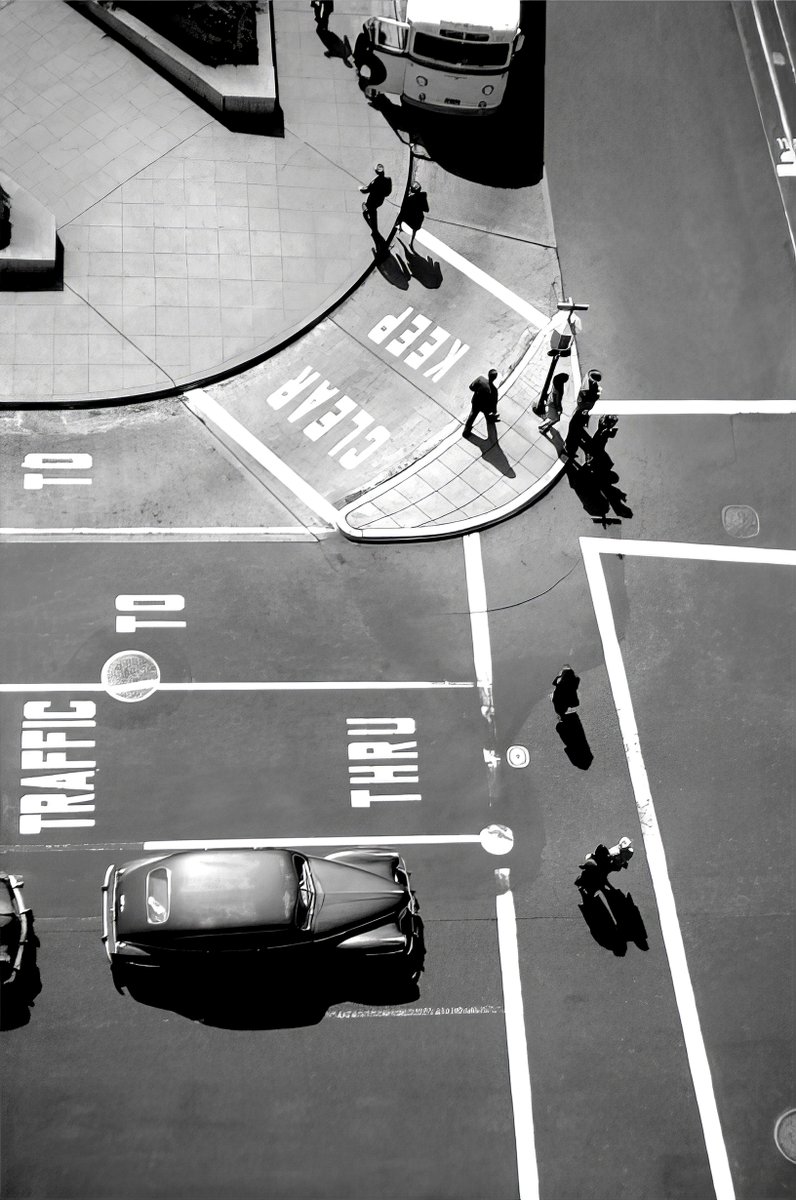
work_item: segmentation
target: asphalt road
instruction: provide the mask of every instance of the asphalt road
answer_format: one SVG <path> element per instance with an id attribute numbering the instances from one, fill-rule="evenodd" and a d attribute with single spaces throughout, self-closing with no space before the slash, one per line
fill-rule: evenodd
<path id="1" fill-rule="evenodd" d="M 481 536 L 494 675 L 497 786 L 490 791 L 461 543 L 356 548 L 334 537 L 295 542 L 0 546 L 4 679 L 19 683 L 90 683 L 115 651 L 143 649 L 182 690 L 125 705 L 97 692 L 95 827 L 55 830 L 3 858 L 22 873 L 36 913 L 42 986 L 27 1024 L 4 1034 L 3 1195 L 14 1197 L 224 1196 L 437 1198 L 514 1200 L 518 1188 L 501 971 L 495 925 L 496 866 L 511 868 L 542 1198 L 701 1200 L 714 1194 L 669 958 L 579 537 L 794 548 L 792 418 L 624 418 L 610 452 L 632 516 L 591 512 L 566 480 L 529 512 Z M 547 163 L 566 288 L 592 303 L 581 345 L 605 366 L 606 393 L 618 398 L 776 396 L 788 392 L 792 366 L 780 328 L 793 292 L 782 218 L 729 5 L 565 4 L 548 11 Z M 793 568 L 634 558 L 606 561 L 610 618 L 616 628 L 665 852 L 738 1200 L 787 1197 L 793 1170 L 773 1146 L 773 1120 L 793 1102 L 792 844 L 789 840 L 793 713 Z M 427 957 L 418 1000 L 398 1007 L 344 987 L 320 991 L 312 1019 L 268 1027 L 248 986 L 179 997 L 115 993 L 99 938 L 98 891 L 107 863 L 135 856 L 148 839 L 437 835 L 451 843 L 405 847 L 426 926 Z M 313 519 L 277 487 L 270 492 L 201 436 L 180 408 L 158 414 L 24 416 L 6 446 L 3 525 L 301 525 Z M 352 806 L 345 719 L 391 715 L 417 721 L 419 800 Z M 23 491 L 19 452 L 47 450 L 48 422 L 75 433 L 73 449 L 101 445 L 94 489 Z M 620 922 L 584 912 L 572 883 L 582 853 L 626 832 L 637 844 L 630 870 L 618 879 Z M 24 691 L 1 696 L 2 843 L 19 845 L 20 737 Z M 117 595 L 180 594 L 186 628 L 115 633 Z M 562 741 L 547 696 L 561 662 L 571 661 L 581 676 L 580 741 Z M 452 839 L 499 820 L 514 830 L 515 848 L 504 860 Z M 201 692 L 200 684 L 352 682 L 386 685 L 353 689 Z M 744 502 L 759 513 L 760 536 L 738 543 L 722 527 L 723 508 Z M 704 330 L 704 353 L 690 358 L 674 350 L 695 325 Z M 528 747 L 528 767 L 508 766 L 509 746 Z M 400 689 L 409 681 L 468 684 L 465 688 Z M 507 250 L 500 277 L 517 288 Z"/>

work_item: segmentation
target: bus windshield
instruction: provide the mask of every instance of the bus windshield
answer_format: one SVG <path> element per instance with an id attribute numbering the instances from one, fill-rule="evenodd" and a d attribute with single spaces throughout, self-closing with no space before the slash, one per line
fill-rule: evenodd
<path id="1" fill-rule="evenodd" d="M 427 60 L 451 66 L 475 69 L 498 69 L 507 66 L 511 49 L 511 43 L 494 43 L 466 40 L 429 34 L 417 31 L 414 36 L 412 49 L 414 58 Z"/>

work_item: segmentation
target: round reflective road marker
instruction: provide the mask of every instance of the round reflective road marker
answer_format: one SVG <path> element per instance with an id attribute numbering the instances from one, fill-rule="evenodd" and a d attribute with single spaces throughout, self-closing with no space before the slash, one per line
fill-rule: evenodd
<path id="1" fill-rule="evenodd" d="M 528 766 L 530 758 L 528 749 L 520 745 L 511 745 L 506 752 L 506 760 L 511 767 L 516 768 L 523 768 Z"/>
<path id="2" fill-rule="evenodd" d="M 503 855 L 509 853 L 513 846 L 514 840 L 512 830 L 504 825 L 494 824 L 483 829 L 480 833 L 480 842 L 485 851 L 494 855 Z"/>
<path id="3" fill-rule="evenodd" d="M 102 667 L 100 680 L 109 696 L 119 701 L 130 703 L 145 700 L 155 692 L 160 681 L 160 672 L 157 663 L 148 655 L 140 651 L 122 651 L 109 658 Z"/>
<path id="4" fill-rule="evenodd" d="M 756 511 L 750 505 L 729 505 L 722 508 L 722 521 L 725 532 L 737 538 L 749 538 L 757 536 L 760 531 L 759 517 Z"/>
<path id="5" fill-rule="evenodd" d="M 776 1145 L 785 1158 L 796 1164 L 796 1109 L 790 1109 L 781 1115 L 776 1122 L 774 1133 Z"/>

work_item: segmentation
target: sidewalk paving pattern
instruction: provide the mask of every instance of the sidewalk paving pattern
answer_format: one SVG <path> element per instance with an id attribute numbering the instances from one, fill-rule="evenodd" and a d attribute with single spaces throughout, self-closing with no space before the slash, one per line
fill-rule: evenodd
<path id="1" fill-rule="evenodd" d="M 443 261 L 443 287 L 426 293 L 433 320 L 457 330 L 464 309 L 494 309 L 484 335 L 503 372 L 497 438 L 486 439 L 482 423 L 466 441 L 460 434 L 469 394 L 454 370 L 452 395 L 435 397 L 402 363 L 376 351 L 356 325 L 368 284 L 337 310 L 337 328 L 326 319 L 301 341 L 247 370 L 243 363 L 282 341 L 287 331 L 310 327 L 339 295 L 360 282 L 373 262 L 373 243 L 362 216 L 359 184 L 370 178 L 374 161 L 384 161 L 394 190 L 380 217 L 382 233 L 394 222 L 411 166 L 409 149 L 361 94 L 355 73 L 319 39 L 307 4 L 282 0 L 275 7 L 277 66 L 286 136 L 280 139 L 231 131 L 62 0 L 25 4 L 12 0 L 0 10 L 0 119 L 11 138 L 0 144 L 0 168 L 52 209 L 65 248 L 63 292 L 0 292 L 0 405 L 120 399 L 148 388 L 185 387 L 227 365 L 242 368 L 212 392 L 258 438 L 337 507 L 341 532 L 356 540 L 438 536 L 486 526 L 531 502 L 562 474 L 561 443 L 542 437 L 531 409 L 547 373 L 550 326 L 530 325 L 485 290 L 473 301 L 467 290 L 479 287 Z M 331 459 L 308 455 L 306 438 L 287 443 L 265 398 L 294 374 L 297 354 L 307 362 L 349 337 L 350 376 L 332 380 L 367 412 L 383 386 L 388 396 L 408 395 L 388 413 L 393 427 L 405 425 L 388 450 L 370 455 L 340 483 L 330 481 Z M 528 231 L 528 295 L 550 294 L 551 273 L 559 277 L 552 226 Z M 335 17 L 335 33 L 353 40 L 364 17 L 386 6 L 362 2 Z M 518 216 L 548 208 L 519 193 L 507 199 Z M 570 414 L 579 377 L 573 355 L 564 413 Z M 392 263 L 406 271 L 405 248 L 396 243 Z M 469 379 L 487 368 L 480 360 L 462 365 Z M 415 250 L 424 254 L 422 230 Z"/>

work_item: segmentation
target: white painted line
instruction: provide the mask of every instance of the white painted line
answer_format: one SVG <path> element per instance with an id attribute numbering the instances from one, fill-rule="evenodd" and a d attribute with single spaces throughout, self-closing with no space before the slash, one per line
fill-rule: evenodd
<path id="1" fill-rule="evenodd" d="M 0 538 L 10 538 L 21 540 L 44 538 L 66 540 L 76 539 L 109 538 L 120 541 L 136 539 L 157 541 L 186 539 L 233 540 L 244 538 L 275 541 L 312 540 L 328 535 L 335 531 L 329 526 L 251 527 L 242 526 L 176 527 L 0 527 Z"/>
<path id="2" fill-rule="evenodd" d="M 608 414 L 649 416 L 654 415 L 732 415 L 755 414 L 787 415 L 796 412 L 796 400 L 749 400 L 721 401 L 698 400 L 692 401 L 668 400 L 634 400 L 622 401 L 600 400 L 594 406 L 592 411 L 596 415 Z"/>
<path id="3" fill-rule="evenodd" d="M 734 1188 L 720 1122 L 712 1080 L 661 836 L 642 753 L 629 687 L 614 622 L 607 585 L 600 558 L 602 540 L 581 538 L 581 547 L 627 761 L 660 919 L 661 930 L 670 970 L 717 1200 L 734 1200 Z M 613 553 L 633 553 L 626 543 L 617 543 Z"/>
<path id="4" fill-rule="evenodd" d="M 500 963 L 504 1001 L 505 1022 L 519 1187 L 519 1200 L 539 1200 L 539 1185 L 524 1009 L 521 986 L 515 909 L 512 891 L 507 887 L 496 896 L 496 909 Z M 495 873 L 504 879 L 508 880 L 508 868 Z"/>
<path id="5" fill-rule="evenodd" d="M 324 1014 L 324 1018 L 342 1019 L 397 1017 L 432 1017 L 486 1015 L 499 1015 L 504 1011 L 501 1005 L 479 1005 L 477 1006 L 455 1006 L 351 1009 L 331 1008 Z"/>
<path id="6" fill-rule="evenodd" d="M 721 545 L 681 542 L 658 542 L 642 540 L 580 537 L 580 542 L 584 555 L 614 554 L 641 557 L 687 559 L 698 561 L 729 562 L 772 565 L 796 566 L 796 551 L 776 548 L 752 548 L 733 545 Z"/>
<path id="7" fill-rule="evenodd" d="M 225 692 L 229 691 L 256 692 L 378 690 L 382 691 L 475 688 L 475 683 L 467 681 L 345 681 L 273 682 L 251 681 L 229 682 L 202 682 L 190 681 L 179 683 L 156 683 L 154 690 L 158 692 Z M 43 683 L 9 684 L 0 684 L 0 693 L 43 692 L 104 692 L 108 689 L 101 683 Z"/>
<path id="8" fill-rule="evenodd" d="M 284 485 L 307 507 L 330 525 L 337 527 L 338 512 L 331 504 L 230 414 L 215 400 L 202 389 L 193 389 L 183 393 L 186 405 L 200 420 L 217 428 Z"/>
<path id="9" fill-rule="evenodd" d="M 481 702 L 481 713 L 488 725 L 488 734 L 484 748 L 484 758 L 488 772 L 489 803 L 490 807 L 496 795 L 498 762 L 493 685 L 493 674 L 486 588 L 480 544 L 480 534 L 475 532 L 465 535 L 462 540 L 475 671 Z"/>
<path id="10" fill-rule="evenodd" d="M 486 273 L 426 230 L 421 228 L 416 235 L 416 241 L 420 241 L 426 247 L 494 296 L 508 307 L 519 313 L 537 330 L 548 323 L 549 318 L 534 306 Z"/>
<path id="11" fill-rule="evenodd" d="M 758 35 L 763 51 L 783 130 L 788 140 L 789 145 L 793 147 L 793 139 L 788 120 L 786 109 L 779 86 L 779 83 L 761 20 L 758 0 L 752 0 L 752 6 Z"/>
<path id="12" fill-rule="evenodd" d="M 274 848 L 311 846 L 348 847 L 371 846 L 387 847 L 401 845 L 449 845 L 480 844 L 480 834 L 469 835 L 411 835 L 353 836 L 349 837 L 335 836 L 276 838 L 221 839 L 209 840 L 174 840 L 170 841 L 154 840 L 143 842 L 143 850 L 150 851 L 193 849 Z"/>

